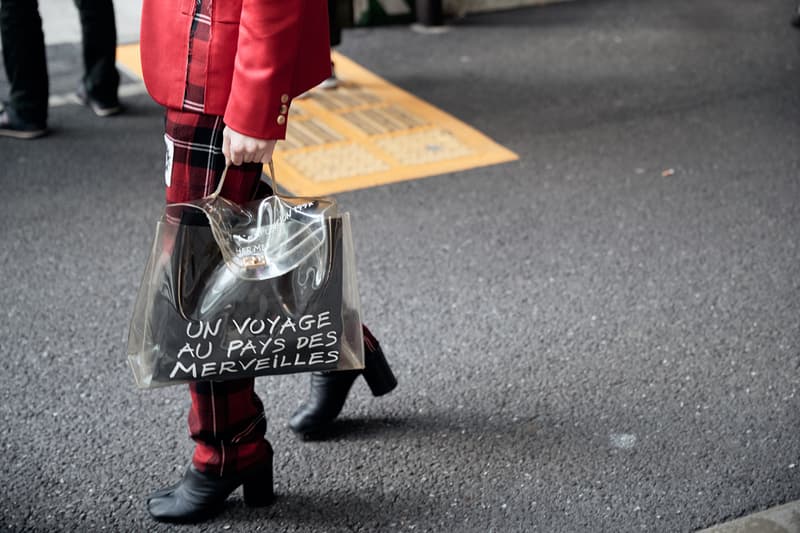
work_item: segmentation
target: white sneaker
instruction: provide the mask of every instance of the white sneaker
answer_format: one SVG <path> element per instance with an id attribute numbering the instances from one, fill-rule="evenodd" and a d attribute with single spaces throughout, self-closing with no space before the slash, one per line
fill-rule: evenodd
<path id="1" fill-rule="evenodd" d="M 332 61 L 331 66 L 331 75 L 316 86 L 316 87 L 297 96 L 295 99 L 303 99 L 311 97 L 315 89 L 329 90 L 336 89 L 339 85 L 340 81 L 336 75 L 334 68 L 334 64 Z"/>
<path id="2" fill-rule="evenodd" d="M 331 76 L 321 82 L 317 87 L 324 90 L 329 90 L 337 88 L 339 84 L 339 80 L 336 75 L 333 69 Z"/>

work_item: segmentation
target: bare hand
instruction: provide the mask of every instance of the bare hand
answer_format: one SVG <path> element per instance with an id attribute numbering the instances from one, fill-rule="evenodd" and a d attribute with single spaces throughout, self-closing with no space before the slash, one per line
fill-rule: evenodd
<path id="1" fill-rule="evenodd" d="M 239 165 L 243 163 L 249 163 L 253 162 L 265 164 L 271 162 L 274 149 L 277 141 L 273 140 L 259 139 L 242 134 L 226 126 L 223 131 L 223 143 L 222 150 L 226 160 L 226 164 Z"/>

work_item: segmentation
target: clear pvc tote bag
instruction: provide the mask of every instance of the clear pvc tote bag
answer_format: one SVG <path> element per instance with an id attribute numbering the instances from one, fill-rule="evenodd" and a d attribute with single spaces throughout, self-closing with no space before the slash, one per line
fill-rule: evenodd
<path id="1" fill-rule="evenodd" d="M 138 387 L 145 388 L 203 380 L 225 380 L 264 375 L 363 368 L 363 342 L 355 262 L 349 214 L 340 212 L 332 199 L 275 195 L 240 206 L 220 196 L 225 177 L 224 173 L 215 192 L 196 201 L 167 205 L 158 225 L 135 305 L 128 336 L 127 357 Z M 274 169 L 270 168 L 275 192 Z"/>

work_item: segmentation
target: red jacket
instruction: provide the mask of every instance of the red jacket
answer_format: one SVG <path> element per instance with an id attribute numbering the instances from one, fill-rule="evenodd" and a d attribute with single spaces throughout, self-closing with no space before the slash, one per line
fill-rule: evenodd
<path id="1" fill-rule="evenodd" d="M 292 98 L 315 86 L 330 74 L 330 57 L 326 0 L 212 0 L 211 33 L 205 67 L 205 84 L 204 113 L 223 116 L 225 124 L 240 133 L 263 139 L 284 139 L 288 107 Z M 194 0 L 143 0 L 140 49 L 144 80 L 149 93 L 159 104 L 181 110 L 186 86 L 189 35 L 192 19 Z"/>

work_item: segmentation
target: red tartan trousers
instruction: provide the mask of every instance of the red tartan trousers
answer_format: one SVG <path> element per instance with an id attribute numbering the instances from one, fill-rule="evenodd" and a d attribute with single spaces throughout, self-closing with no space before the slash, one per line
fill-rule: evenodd
<path id="1" fill-rule="evenodd" d="M 217 382 L 196 382 L 189 385 L 191 404 L 188 419 L 190 436 L 196 443 L 192 462 L 199 471 L 218 475 L 233 474 L 264 462 L 273 451 L 265 439 L 266 419 L 262 403 L 254 390 L 254 378 Z M 224 125 L 221 117 L 190 112 L 168 109 L 166 113 L 165 140 L 167 147 L 167 160 L 165 172 L 166 202 L 173 203 L 201 198 L 214 191 L 225 166 L 225 160 L 221 150 Z M 229 167 L 222 193 L 225 198 L 241 203 L 269 194 L 269 187 L 260 180 L 261 166 L 258 162 Z"/>
<path id="2" fill-rule="evenodd" d="M 194 382 L 190 384 L 191 406 L 188 418 L 190 436 L 196 443 L 192 462 L 199 471 L 218 475 L 233 474 L 263 463 L 273 452 L 265 437 L 267 424 L 262 402 L 255 392 L 253 377 L 239 380 Z M 197 199 L 213 192 L 225 167 L 225 160 L 221 150 L 224 125 L 221 117 L 169 109 L 166 112 L 165 137 L 167 156 L 165 174 L 167 203 L 172 203 Z M 272 194 L 269 186 L 261 180 L 261 163 L 246 163 L 239 166 L 231 166 L 228 170 L 221 194 L 227 199 L 240 203 Z M 377 351 L 378 342 L 368 329 L 363 327 L 365 352 Z"/>

